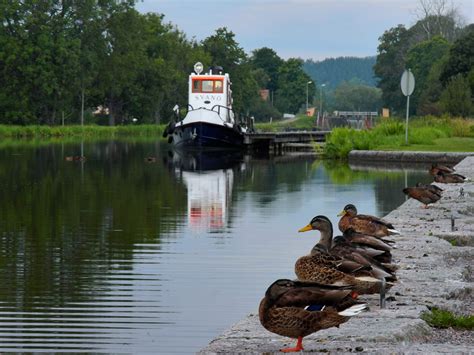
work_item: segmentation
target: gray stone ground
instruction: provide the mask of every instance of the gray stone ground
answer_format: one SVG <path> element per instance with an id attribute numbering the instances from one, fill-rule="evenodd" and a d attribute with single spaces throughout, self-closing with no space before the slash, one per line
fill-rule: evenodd
<path id="1" fill-rule="evenodd" d="M 389 354 L 450 354 L 457 353 L 474 354 L 474 331 L 439 330 L 431 328 L 419 316 L 431 306 L 442 307 L 461 314 L 474 314 L 474 185 L 473 181 L 461 184 L 437 184 L 445 189 L 442 199 L 428 209 L 422 209 L 418 201 L 410 199 L 384 218 L 393 223 L 403 234 L 396 237 L 397 247 L 393 254 L 395 262 L 399 265 L 397 284 L 390 289 L 387 295 L 387 308 L 380 309 L 376 295 L 365 297 L 370 306 L 370 310 L 350 320 L 338 328 L 332 328 L 315 333 L 305 338 L 303 344 L 306 352 L 343 353 L 359 352 Z M 266 354 L 277 352 L 280 348 L 295 345 L 294 340 L 276 335 L 265 330 L 260 324 L 256 314 L 251 314 L 214 339 L 200 354 L 236 353 L 255 354 L 259 353 Z M 458 172 L 474 180 L 474 157 L 468 157 L 456 166 Z M 452 230 L 452 217 L 454 217 L 454 230 Z"/>

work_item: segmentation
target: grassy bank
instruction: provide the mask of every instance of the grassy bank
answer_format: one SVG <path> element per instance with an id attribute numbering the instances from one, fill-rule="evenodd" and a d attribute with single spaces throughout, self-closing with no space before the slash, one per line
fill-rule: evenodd
<path id="1" fill-rule="evenodd" d="M 382 120 L 374 129 L 360 131 L 347 128 L 335 128 L 327 139 L 324 153 L 327 158 L 346 159 L 350 150 L 394 150 L 460 152 L 474 152 L 474 121 L 460 118 L 438 118 L 430 116 L 411 120 L 408 129 L 408 144 L 405 143 L 405 125 L 403 120 L 391 119 Z"/>
<path id="2" fill-rule="evenodd" d="M 78 125 L 66 126 L 42 126 L 38 125 L 24 126 L 0 125 L 0 138 L 6 138 L 19 139 L 26 138 L 30 139 L 57 138 L 70 138 L 74 137 L 87 138 L 109 138 L 133 136 L 139 137 L 150 136 L 162 137 L 162 135 L 165 125 L 139 125 L 117 126 L 104 126 L 90 125 L 82 126 Z"/>

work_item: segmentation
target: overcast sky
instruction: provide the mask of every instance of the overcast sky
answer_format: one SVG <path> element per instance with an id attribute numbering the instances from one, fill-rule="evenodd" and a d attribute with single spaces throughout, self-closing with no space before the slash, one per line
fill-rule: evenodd
<path id="1" fill-rule="evenodd" d="M 348 56 L 362 57 L 376 54 L 378 39 L 384 31 L 399 24 L 409 27 L 415 23 L 417 19 L 415 12 L 419 2 L 415 0 L 142 0 L 138 0 L 136 8 L 141 12 L 157 12 L 165 15 L 165 21 L 175 25 L 186 34 L 189 39 L 194 38 L 199 41 L 215 33 L 216 28 L 226 27 L 236 34 L 236 40 L 249 55 L 252 50 L 264 47 L 273 48 L 281 58 L 297 57 L 318 60 L 329 57 Z M 453 0 L 467 23 L 474 23 L 473 7 L 474 0 Z"/>

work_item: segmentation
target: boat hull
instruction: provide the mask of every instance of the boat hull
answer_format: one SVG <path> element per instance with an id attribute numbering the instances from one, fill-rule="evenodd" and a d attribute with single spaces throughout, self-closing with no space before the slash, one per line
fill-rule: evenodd
<path id="1" fill-rule="evenodd" d="M 229 127 L 203 122 L 195 122 L 175 127 L 172 136 L 173 137 L 172 144 L 177 147 L 186 148 L 233 148 L 242 146 L 244 137 L 242 132 L 240 130 Z"/>

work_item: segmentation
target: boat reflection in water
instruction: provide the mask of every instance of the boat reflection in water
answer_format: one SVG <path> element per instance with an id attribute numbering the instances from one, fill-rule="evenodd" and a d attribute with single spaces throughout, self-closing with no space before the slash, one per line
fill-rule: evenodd
<path id="1" fill-rule="evenodd" d="M 243 167 L 243 154 L 239 151 L 187 151 L 175 150 L 171 152 L 172 158 L 171 160 L 175 173 L 185 184 L 187 188 L 187 210 L 188 224 L 191 229 L 195 231 L 206 231 L 213 232 L 222 231 L 226 226 L 228 221 L 234 178 L 234 169 Z"/>

